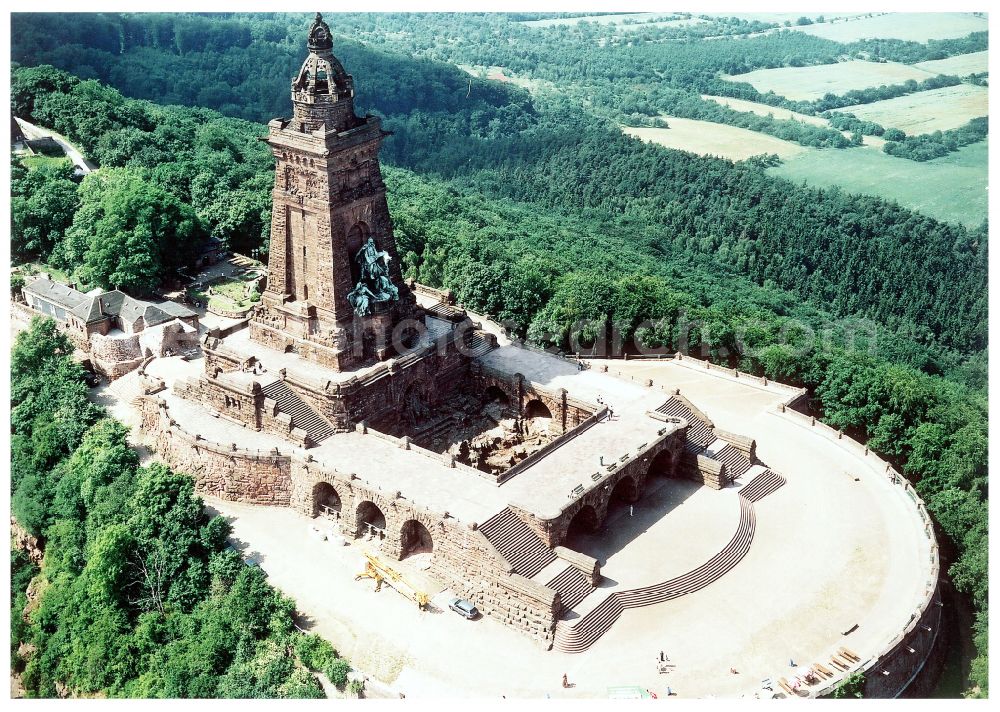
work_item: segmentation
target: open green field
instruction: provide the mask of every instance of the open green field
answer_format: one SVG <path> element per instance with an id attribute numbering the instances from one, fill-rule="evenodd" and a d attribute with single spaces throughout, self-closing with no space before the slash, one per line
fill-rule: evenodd
<path id="1" fill-rule="evenodd" d="M 759 132 L 712 122 L 663 116 L 671 128 L 622 127 L 625 133 L 645 141 L 706 156 L 715 156 L 736 160 L 742 160 L 759 154 L 776 154 L 782 158 L 790 158 L 805 153 L 808 149 L 798 144 L 776 138 Z"/>
<path id="2" fill-rule="evenodd" d="M 892 156 L 873 150 L 861 148 L 837 150 L 809 149 L 769 171 L 798 183 L 805 182 L 813 186 L 839 186 L 847 192 L 877 195 L 940 220 L 958 223 L 974 228 L 986 219 L 988 210 L 987 179 L 988 141 L 983 141 L 962 148 L 946 157 L 925 162 L 917 162 Z"/>
<path id="3" fill-rule="evenodd" d="M 706 20 L 699 18 L 691 18 L 689 19 L 665 20 L 661 21 L 643 22 L 632 24 L 623 24 L 618 27 L 619 32 L 626 32 L 650 28 L 677 27 L 683 27 L 706 23 Z"/>
<path id="4" fill-rule="evenodd" d="M 678 13 L 623 13 L 600 15 L 591 15 L 562 18 L 554 18 L 521 22 L 523 26 L 540 27 L 546 27 L 562 25 L 574 25 L 584 21 L 597 24 L 620 24 L 624 21 L 636 21 L 640 23 L 654 21 L 667 20 Z"/>
<path id="5" fill-rule="evenodd" d="M 840 21 L 846 18 L 853 18 L 865 13 L 843 13 L 819 12 L 808 10 L 800 12 L 756 12 L 742 13 L 738 12 L 726 13 L 708 13 L 706 16 L 722 18 L 735 18 L 751 22 L 756 21 L 781 25 L 788 21 L 792 26 L 800 17 L 805 17 L 815 22 L 821 15 L 827 22 Z"/>
<path id="6" fill-rule="evenodd" d="M 876 102 L 845 107 L 841 111 L 853 114 L 863 120 L 873 121 L 885 127 L 895 127 L 908 134 L 915 135 L 953 129 L 963 125 L 972 119 L 988 115 L 988 88 L 960 83 L 960 85 L 925 91 Z"/>
<path id="7" fill-rule="evenodd" d="M 963 37 L 973 32 L 988 31 L 987 17 L 978 17 L 970 13 L 936 13 L 893 13 L 848 19 L 832 23 L 822 23 L 800 26 L 792 26 L 795 30 L 839 42 L 847 43 L 863 39 L 880 38 L 891 38 L 923 43 L 933 39 L 945 39 Z"/>
<path id="8" fill-rule="evenodd" d="M 975 73 L 988 73 L 988 51 L 979 52 L 957 55 L 943 59 L 917 63 L 913 66 L 935 74 L 942 74 L 964 76 Z"/>
<path id="9" fill-rule="evenodd" d="M 753 113 L 760 116 L 766 116 L 770 115 L 779 120 L 793 120 L 817 126 L 828 127 L 829 121 L 821 117 L 809 115 L 761 103 L 726 97 L 707 95 L 702 95 L 703 99 L 710 100 L 737 111 Z"/>
<path id="10" fill-rule="evenodd" d="M 72 166 L 72 162 L 68 158 L 62 157 L 54 157 L 36 154 L 37 155 L 25 155 L 20 159 L 25 167 L 31 170 L 46 166 L 56 167 L 62 165 L 67 165 Z"/>
<path id="11" fill-rule="evenodd" d="M 932 76 L 928 72 L 905 64 L 890 62 L 883 63 L 852 60 L 833 64 L 756 70 L 738 75 L 722 75 L 722 79 L 738 82 L 747 82 L 763 93 L 772 91 L 776 94 L 794 100 L 813 100 L 821 98 L 828 93 L 839 95 L 852 90 L 902 83 L 910 79 L 921 81 Z"/>

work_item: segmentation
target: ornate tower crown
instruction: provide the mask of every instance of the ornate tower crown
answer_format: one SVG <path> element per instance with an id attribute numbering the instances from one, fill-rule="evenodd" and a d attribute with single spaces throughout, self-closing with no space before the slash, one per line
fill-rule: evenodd
<path id="1" fill-rule="evenodd" d="M 308 32 L 307 45 L 309 52 L 292 84 L 292 97 L 295 121 L 301 131 L 311 133 L 324 125 L 327 131 L 341 132 L 358 125 L 359 121 L 354 114 L 353 102 L 354 92 L 352 79 L 332 52 L 332 36 L 329 27 L 318 12 Z"/>
<path id="2" fill-rule="evenodd" d="M 329 26 L 323 20 L 321 14 L 317 12 L 315 19 L 309 30 L 308 40 L 307 45 L 310 52 L 328 52 L 332 50 L 332 38 Z"/>

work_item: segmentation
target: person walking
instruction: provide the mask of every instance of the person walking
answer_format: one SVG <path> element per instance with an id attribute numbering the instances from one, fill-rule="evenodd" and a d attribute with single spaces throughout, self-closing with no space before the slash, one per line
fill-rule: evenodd
<path id="1" fill-rule="evenodd" d="M 569 688 L 568 676 L 565 672 L 562 677 L 562 687 L 565 688 Z"/>

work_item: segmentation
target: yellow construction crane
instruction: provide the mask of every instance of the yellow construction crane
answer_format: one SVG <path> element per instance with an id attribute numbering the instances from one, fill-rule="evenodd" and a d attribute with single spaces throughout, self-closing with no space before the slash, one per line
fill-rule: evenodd
<path id="1" fill-rule="evenodd" d="M 365 552 L 366 563 L 364 571 L 355 576 L 355 580 L 370 578 L 376 581 L 375 591 L 380 591 L 383 582 L 386 582 L 399 593 L 417 603 L 418 607 L 423 610 L 427 605 L 430 599 L 428 595 L 407 581 L 403 575 L 385 564 L 373 555 Z"/>

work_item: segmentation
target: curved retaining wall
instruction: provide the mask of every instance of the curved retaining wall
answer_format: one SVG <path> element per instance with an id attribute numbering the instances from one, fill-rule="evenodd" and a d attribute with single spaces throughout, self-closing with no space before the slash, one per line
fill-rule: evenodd
<path id="1" fill-rule="evenodd" d="M 812 417 L 791 409 L 783 403 L 778 408 L 780 416 L 790 419 L 869 461 L 893 486 L 894 496 L 900 498 L 905 506 L 914 510 L 923 528 L 925 546 L 921 557 L 926 567 L 926 581 L 923 589 L 916 597 L 909 622 L 894 638 L 884 643 L 878 652 L 863 660 L 852 672 L 860 668 L 865 674 L 865 697 L 878 698 L 895 698 L 903 695 L 916 680 L 936 651 L 942 616 L 942 602 L 940 592 L 940 569 L 939 552 L 931 518 L 924 503 L 910 482 L 865 446 L 839 431 Z M 827 696 L 846 674 L 836 676 L 815 692 L 816 696 Z M 877 476 L 868 470 L 861 470 L 861 476 Z"/>
<path id="2" fill-rule="evenodd" d="M 867 657 L 859 651 L 863 661 L 846 673 L 839 673 L 820 687 L 810 691 L 811 696 L 821 697 L 829 695 L 844 677 L 858 670 L 865 673 L 865 698 L 892 698 L 904 696 L 911 686 L 925 687 L 919 677 L 926 667 L 940 667 L 933 662 L 941 654 L 937 648 L 941 622 L 940 569 L 939 552 L 931 518 L 924 503 L 911 483 L 866 446 L 811 416 L 793 410 L 793 406 L 807 397 L 807 390 L 779 383 L 676 353 L 674 359 L 689 367 L 703 369 L 718 377 L 760 387 L 786 396 L 777 407 L 777 415 L 794 421 L 870 462 L 873 469 L 894 485 L 893 492 L 917 517 L 923 530 L 925 546 L 920 558 L 926 569 L 925 585 L 915 595 L 910 619 L 905 628 Z M 602 366 L 607 372 L 627 380 L 644 382 L 647 387 L 657 387 L 653 379 L 642 379 L 616 369 Z M 866 468 L 861 476 L 878 476 Z M 671 391 L 667 385 L 659 384 L 660 390 Z"/>

